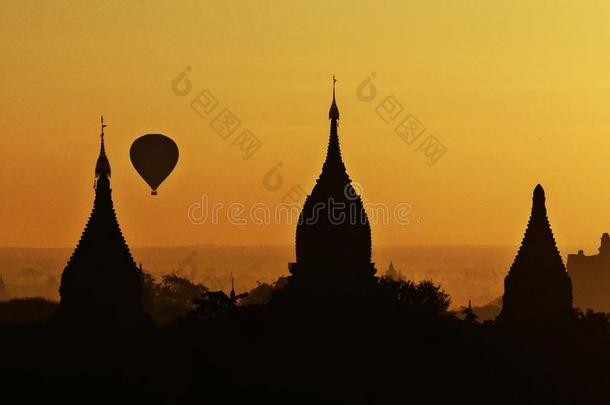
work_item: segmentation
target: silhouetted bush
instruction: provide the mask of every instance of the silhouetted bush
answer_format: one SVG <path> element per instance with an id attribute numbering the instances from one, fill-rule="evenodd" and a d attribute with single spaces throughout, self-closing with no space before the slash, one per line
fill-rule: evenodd
<path id="1" fill-rule="evenodd" d="M 275 282 L 271 284 L 265 283 L 259 283 L 255 288 L 248 292 L 247 296 L 242 299 L 240 303 L 243 305 L 267 305 L 271 299 L 274 292 L 279 290 L 285 287 L 287 283 L 287 277 L 279 277 Z"/>
<path id="2" fill-rule="evenodd" d="M 146 274 L 144 281 L 144 290 L 143 297 L 145 308 L 151 315 L 159 327 L 165 325 L 195 309 L 196 305 L 195 300 L 199 297 L 208 292 L 208 288 L 201 284 L 196 284 L 187 279 L 174 274 L 164 275 L 160 283 L 156 283 L 150 275 Z"/>
<path id="3" fill-rule="evenodd" d="M 249 305 L 220 291 L 210 291 L 179 277 L 171 276 L 157 285 L 151 278 L 154 305 L 169 304 L 174 315 L 188 307 L 187 315 L 155 332 L 119 342 L 91 336 L 84 338 L 67 338 L 42 325 L 0 325 L 0 346 L 6 348 L 0 359 L 0 380 L 23 395 L 40 393 L 40 401 L 70 397 L 90 401 L 92 392 L 104 393 L 106 404 L 111 397 L 155 404 L 232 403 L 397 403 L 422 401 L 426 403 L 605 403 L 606 389 L 610 384 L 607 366 L 610 361 L 610 315 L 591 311 L 577 311 L 572 322 L 551 328 L 542 325 L 537 334 L 525 333 L 511 334 L 489 322 L 481 324 L 459 320 L 449 310 L 449 296 L 431 281 L 415 282 L 380 278 L 374 294 L 357 296 L 336 296 L 296 295 L 284 288 L 273 289 L 273 298 L 266 304 Z M 0 314 L 7 311 L 0 304 Z M 39 390 L 29 390 L 34 383 Z"/>
<path id="4" fill-rule="evenodd" d="M 58 303 L 42 298 L 35 297 L 31 298 L 23 298 L 0 302 L 0 324 L 15 324 L 42 323 L 46 322 L 58 307 Z"/>
<path id="5" fill-rule="evenodd" d="M 448 294 L 443 291 L 441 287 L 436 285 L 430 281 L 422 281 L 418 283 L 387 277 L 382 277 L 378 279 L 378 294 L 380 299 L 387 304 L 394 306 L 397 310 L 402 312 L 420 316 L 438 316 L 447 313 L 450 303 L 450 298 Z"/>
<path id="6" fill-rule="evenodd" d="M 186 317 L 191 321 L 202 321 L 221 318 L 227 316 L 230 312 L 236 308 L 236 303 L 222 291 L 206 291 L 199 296 L 194 300 L 195 306 L 194 310 L 189 311 Z"/>
<path id="7" fill-rule="evenodd" d="M 579 324 L 579 327 L 583 329 L 589 333 L 600 335 L 610 335 L 610 314 L 602 312 L 596 312 L 590 309 L 584 311 L 577 309 L 575 311 L 576 318 Z"/>

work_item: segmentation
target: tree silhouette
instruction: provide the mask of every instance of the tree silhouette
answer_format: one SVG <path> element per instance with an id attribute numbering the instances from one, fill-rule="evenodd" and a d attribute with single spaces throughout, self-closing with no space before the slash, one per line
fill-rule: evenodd
<path id="1" fill-rule="evenodd" d="M 275 282 L 271 284 L 258 282 L 255 288 L 248 292 L 247 296 L 243 297 L 241 300 L 241 305 L 267 305 L 271 299 L 274 292 L 286 287 L 288 281 L 286 277 L 279 277 Z"/>
<path id="2" fill-rule="evenodd" d="M 145 277 L 145 283 L 144 300 L 156 322 L 160 326 L 165 325 L 195 309 L 197 298 L 208 292 L 208 289 L 202 284 L 196 284 L 186 278 L 173 274 L 163 275 L 161 282 L 156 283 L 150 274 Z"/>
<path id="3" fill-rule="evenodd" d="M 383 302 L 390 303 L 405 312 L 426 316 L 438 316 L 446 313 L 450 304 L 450 298 L 448 294 L 444 292 L 440 286 L 436 285 L 431 281 L 425 280 L 416 284 L 411 281 L 399 280 L 383 277 L 378 279 L 378 293 Z"/>

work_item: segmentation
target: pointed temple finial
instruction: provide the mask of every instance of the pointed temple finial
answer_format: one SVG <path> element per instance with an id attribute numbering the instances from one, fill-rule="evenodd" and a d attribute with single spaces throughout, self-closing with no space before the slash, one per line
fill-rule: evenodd
<path id="1" fill-rule="evenodd" d="M 104 128 L 108 125 L 104 123 L 104 119 L 102 114 L 101 116 L 101 121 L 100 119 L 101 127 L 101 138 L 103 143 L 104 135 Z"/>
<path id="2" fill-rule="evenodd" d="M 334 75 L 333 76 L 333 97 L 331 106 L 329 112 L 329 119 L 334 120 L 338 120 L 339 118 L 339 112 L 338 108 L 336 104 L 335 89 L 336 85 L 335 85 L 337 80 L 336 79 Z"/>
<path id="3" fill-rule="evenodd" d="M 104 128 L 108 125 L 104 123 L 103 114 L 100 120 L 101 133 L 100 134 L 101 140 L 100 151 L 96 165 L 95 173 L 96 179 L 102 176 L 111 177 L 111 172 L 110 165 L 106 155 L 104 141 Z"/>
<path id="4" fill-rule="evenodd" d="M 330 128 L 330 135 L 326 160 L 323 167 L 323 174 L 329 172 L 328 166 L 333 166 L 336 168 L 329 171 L 340 172 L 344 174 L 345 179 L 349 182 L 343 162 L 342 163 L 340 148 L 338 134 L 338 127 L 339 111 L 336 103 L 335 88 L 336 79 L 333 74 L 333 96 L 331 105 L 329 110 Z"/>
<path id="5" fill-rule="evenodd" d="M 231 284 L 230 299 L 232 303 L 235 303 L 236 301 L 236 293 L 234 287 L 234 278 L 232 272 L 231 274 Z"/>

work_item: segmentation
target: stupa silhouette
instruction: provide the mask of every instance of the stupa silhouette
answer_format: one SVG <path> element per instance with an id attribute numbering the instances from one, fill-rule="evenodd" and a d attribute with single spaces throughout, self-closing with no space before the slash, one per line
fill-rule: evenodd
<path id="1" fill-rule="evenodd" d="M 61 277 L 60 294 L 61 298 L 59 308 L 52 318 L 56 324 L 63 327 L 84 332 L 99 333 L 114 333 L 135 332 L 151 328 L 153 324 L 152 319 L 145 311 L 142 304 L 143 273 L 136 265 L 122 234 L 115 213 L 111 196 L 110 179 L 111 172 L 104 145 L 104 125 L 102 117 L 101 128 L 101 147 L 95 170 L 95 196 L 93 209 L 80 240 L 68 262 Z"/>
<path id="2" fill-rule="evenodd" d="M 330 134 L 326 158 L 320 175 L 311 193 L 307 197 L 300 215 L 296 231 L 296 263 L 289 263 L 289 287 L 311 292 L 360 294 L 369 290 L 374 286 L 376 269 L 371 261 L 371 232 L 369 222 L 360 197 L 352 185 L 341 156 L 338 134 L 339 111 L 336 103 L 335 92 L 335 80 L 333 76 L 333 97 L 329 112 Z"/>
<path id="3" fill-rule="evenodd" d="M 572 284 L 557 247 L 547 216 L 545 204 L 545 194 L 541 185 L 537 185 L 534 190 L 531 214 L 521 246 L 505 280 L 505 290 L 503 298 L 503 308 L 496 320 L 498 324 L 544 324 L 567 319 L 572 312 Z"/>

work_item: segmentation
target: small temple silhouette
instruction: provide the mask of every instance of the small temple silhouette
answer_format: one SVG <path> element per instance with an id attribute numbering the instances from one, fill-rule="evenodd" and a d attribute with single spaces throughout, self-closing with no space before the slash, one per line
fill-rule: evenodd
<path id="1" fill-rule="evenodd" d="M 542 186 L 538 184 L 534 190 L 531 214 L 521 246 L 506 278 L 504 284 L 503 306 L 501 312 L 496 319 L 497 324 L 514 325 L 541 324 L 568 319 L 572 312 L 572 285 L 556 244 L 547 215 L 545 204 L 545 194 Z"/>
<path id="2" fill-rule="evenodd" d="M 296 231 L 296 262 L 289 264 L 290 277 L 287 286 L 314 293 L 330 293 L 345 292 L 356 295 L 368 292 L 374 286 L 376 269 L 371 260 L 371 229 L 360 197 L 353 187 L 341 156 L 338 132 L 339 111 L 336 103 L 335 88 L 335 79 L 333 75 L 333 90 L 332 101 L 329 112 L 330 134 L 326 158 L 320 175 L 311 193 L 307 197 L 300 215 Z"/>
<path id="3" fill-rule="evenodd" d="M 405 278 L 401 270 L 397 270 L 394 265 L 392 261 L 390 261 L 388 268 L 384 274 L 384 277 L 394 280 L 404 280 Z"/>
<path id="4" fill-rule="evenodd" d="M 234 286 L 234 278 L 232 274 L 231 275 L 231 288 L 229 296 L 230 302 L 231 300 L 232 305 L 235 305 L 237 301 L 237 295 Z"/>
<path id="5" fill-rule="evenodd" d="M 568 273 L 573 282 L 574 300 L 574 306 L 584 309 L 593 309 L 597 311 L 610 312 L 610 297 L 608 293 L 610 290 L 610 234 L 604 233 L 601 238 L 599 250 L 599 254 L 588 256 L 584 254 L 583 250 L 579 250 L 577 254 L 569 254 L 567 262 Z"/>
<path id="6" fill-rule="evenodd" d="M 153 320 L 145 311 L 142 304 L 143 274 L 134 261 L 120 229 L 113 206 L 110 183 L 111 170 L 104 146 L 104 124 L 102 116 L 101 125 L 101 146 L 95 169 L 95 197 L 92 211 L 80 240 L 61 275 L 60 294 L 61 299 L 59 307 L 53 318 L 54 323 L 62 327 L 85 332 L 108 333 L 137 332 L 153 327 Z"/>

